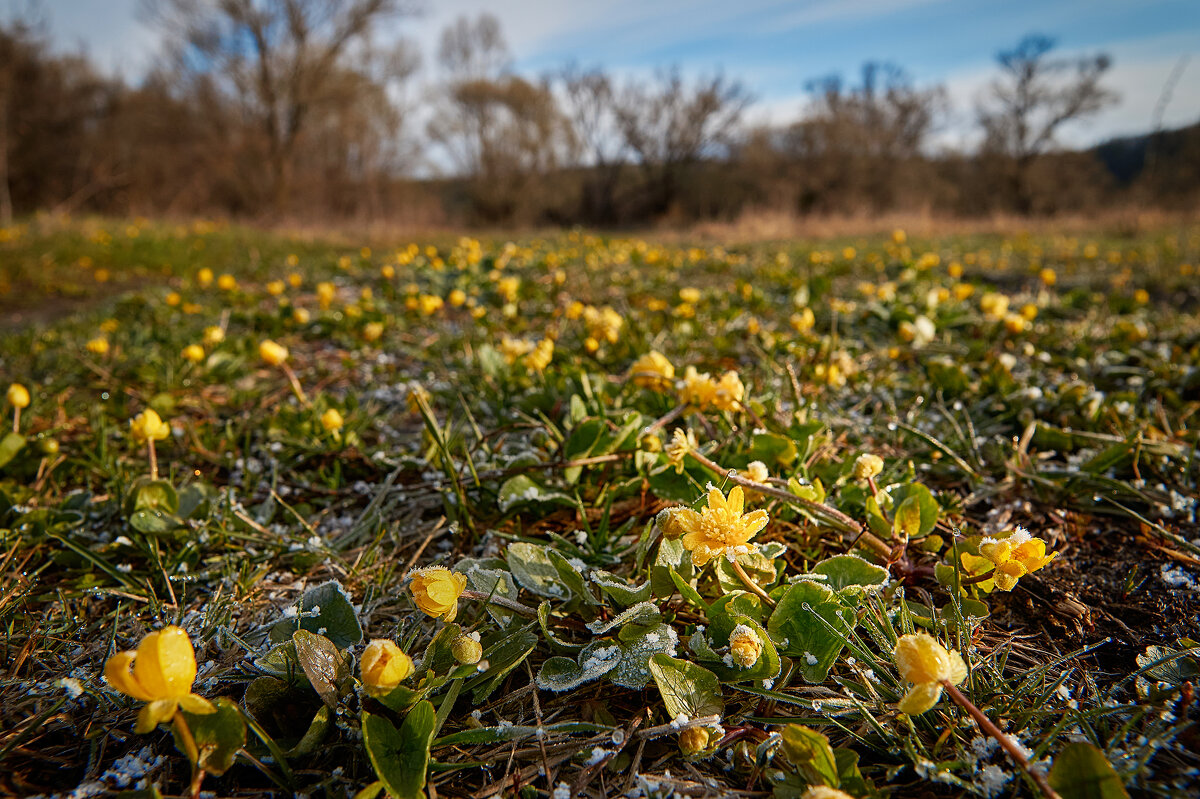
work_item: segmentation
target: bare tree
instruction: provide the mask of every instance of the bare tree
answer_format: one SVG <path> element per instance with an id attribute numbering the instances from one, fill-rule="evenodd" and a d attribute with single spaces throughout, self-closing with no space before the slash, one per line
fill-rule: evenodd
<path id="1" fill-rule="evenodd" d="M 720 157 L 731 141 L 751 97 L 739 82 L 728 82 L 720 75 L 687 85 L 677 69 L 660 75 L 650 84 L 630 83 L 616 100 L 615 115 L 625 143 L 634 154 L 643 172 L 649 194 L 649 212 L 657 214 L 669 210 L 676 200 L 688 169 L 703 159 Z"/>
<path id="2" fill-rule="evenodd" d="M 178 64 L 187 71 L 218 76 L 256 122 L 265 143 L 270 201 L 278 212 L 288 204 L 298 147 L 315 116 L 340 102 L 339 93 L 346 88 L 344 77 L 347 55 L 357 48 L 369 47 L 375 25 L 382 20 L 414 9 L 408 0 L 143 0 L 147 15 L 164 30 Z"/>
<path id="3" fill-rule="evenodd" d="M 1116 101 L 1117 96 L 1099 83 L 1111 65 L 1111 58 L 1104 54 L 1071 58 L 1053 58 L 1049 56 L 1057 43 L 1051 38 L 1035 34 L 1023 38 L 1014 49 L 1001 52 L 996 56 L 1002 73 L 991 85 L 986 101 L 977 109 L 979 121 L 985 132 L 984 151 L 1002 155 L 1009 161 L 1009 182 L 1016 209 L 1025 214 L 1033 210 L 1033 199 L 1030 187 L 1030 171 L 1038 157 L 1055 145 L 1055 135 L 1064 124 L 1089 117 Z"/>
<path id="4" fill-rule="evenodd" d="M 622 157 L 626 146 L 616 117 L 615 96 L 611 79 L 600 67 L 584 70 L 570 63 L 554 77 L 560 83 L 564 111 L 571 123 L 576 147 L 573 153 L 575 165 L 583 173 L 580 215 L 590 222 L 607 225 L 617 222 L 616 192 L 623 164 Z"/>
<path id="5" fill-rule="evenodd" d="M 863 65 L 860 85 L 847 85 L 838 74 L 811 81 L 806 88 L 814 96 L 804 118 L 790 127 L 783 139 L 784 152 L 803 170 L 798 182 L 808 192 L 803 206 L 822 205 L 826 209 L 879 211 L 894 205 L 898 195 L 912 183 L 911 167 L 923 160 L 926 143 L 947 103 L 942 87 L 916 88 L 903 68 L 887 63 L 869 62 Z"/>

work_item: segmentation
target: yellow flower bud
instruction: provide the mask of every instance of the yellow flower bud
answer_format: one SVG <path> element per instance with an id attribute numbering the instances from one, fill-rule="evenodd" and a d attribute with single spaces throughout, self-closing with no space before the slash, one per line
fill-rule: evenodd
<path id="1" fill-rule="evenodd" d="M 217 281 L 218 288 L 225 291 L 231 291 L 237 288 L 237 283 L 236 278 L 230 274 L 221 274 Z"/>
<path id="2" fill-rule="evenodd" d="M 680 733 L 679 744 L 681 752 L 687 756 L 693 756 L 702 752 L 708 747 L 711 736 L 709 729 L 702 727 L 693 727 L 684 730 Z"/>
<path id="3" fill-rule="evenodd" d="M 455 573 L 444 567 L 434 566 L 414 572 L 410 588 L 415 602 L 421 611 L 432 617 L 440 617 L 448 622 L 456 617 L 458 599 L 466 586 L 467 579 L 465 575 Z"/>
<path id="4" fill-rule="evenodd" d="M 16 408 L 24 409 L 29 406 L 31 400 L 29 392 L 22 384 L 16 383 L 12 383 L 8 389 L 6 395 L 7 401 Z"/>
<path id="5" fill-rule="evenodd" d="M 214 277 L 212 269 L 206 267 L 201 269 L 197 273 L 197 281 L 201 287 L 207 287 L 212 284 Z"/>
<path id="6" fill-rule="evenodd" d="M 729 642 L 730 652 L 734 662 L 742 668 L 750 668 L 757 663 L 763 648 L 763 644 L 756 632 L 746 625 L 739 625 L 730 633 Z"/>
<path id="7" fill-rule="evenodd" d="M 153 440 L 162 440 L 168 437 L 171 428 L 163 421 L 155 410 L 148 408 L 136 416 L 130 423 L 131 432 L 135 439 L 142 442 Z"/>
<path id="8" fill-rule="evenodd" d="M 135 732 L 147 733 L 160 723 L 170 721 L 179 707 L 192 714 L 206 714 L 215 712 L 215 707 L 207 700 L 191 692 L 197 670 L 193 647 L 186 633 L 178 627 L 168 626 L 159 631 L 148 634 L 134 651 L 118 652 L 106 662 L 104 674 L 106 681 L 123 694 L 148 703 L 139 715 Z"/>
<path id="9" fill-rule="evenodd" d="M 191 344 L 184 348 L 182 352 L 182 357 L 192 363 L 197 363 L 205 359 L 205 353 L 203 347 L 197 344 Z"/>
<path id="10" fill-rule="evenodd" d="M 662 449 L 662 440 L 657 435 L 651 434 L 643 435 L 639 440 L 639 445 L 642 450 L 649 453 L 659 453 Z"/>
<path id="11" fill-rule="evenodd" d="M 470 635 L 464 634 L 455 638 L 451 643 L 451 651 L 456 660 L 463 664 L 477 664 L 482 656 L 482 646 L 478 640 Z"/>
<path id="12" fill-rule="evenodd" d="M 340 412 L 334 408 L 329 408 L 321 415 L 320 420 L 323 428 L 328 432 L 333 432 L 338 430 L 344 425 L 344 419 Z"/>
<path id="13" fill-rule="evenodd" d="M 932 708 L 940 697 L 944 681 L 956 686 L 967 677 L 966 665 L 957 651 L 945 649 L 937 640 L 925 633 L 902 635 L 895 646 L 893 656 L 902 679 L 914 685 L 897 705 L 901 711 L 910 715 L 920 714 Z"/>
<path id="14" fill-rule="evenodd" d="M 869 453 L 864 453 L 855 460 L 853 473 L 855 478 L 860 480 L 864 480 L 878 476 L 883 471 L 884 461 L 879 456 Z"/>
<path id="15" fill-rule="evenodd" d="M 88 351 L 94 354 L 103 356 L 109 352 L 109 342 L 105 337 L 101 336 L 92 339 L 87 342 L 85 346 Z"/>
<path id="16" fill-rule="evenodd" d="M 289 356 L 287 348 L 267 338 L 259 344 L 259 354 L 263 361 L 273 366 L 279 366 L 286 362 Z"/>
<path id="17" fill-rule="evenodd" d="M 376 639 L 370 642 L 365 649 L 360 660 L 360 672 L 362 681 L 369 694 L 380 696 L 388 694 L 415 671 L 412 659 L 399 648 L 393 641 Z"/>
<path id="18" fill-rule="evenodd" d="M 304 325 L 308 324 L 311 318 L 310 312 L 306 308 L 298 307 L 293 310 L 292 318 L 294 322 L 299 325 Z"/>

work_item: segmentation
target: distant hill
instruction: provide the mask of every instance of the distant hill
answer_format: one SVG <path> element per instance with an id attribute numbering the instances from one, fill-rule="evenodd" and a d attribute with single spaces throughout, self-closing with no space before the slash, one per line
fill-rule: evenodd
<path id="1" fill-rule="evenodd" d="M 1200 173 L 1200 122 L 1186 127 L 1129 137 L 1115 138 L 1102 143 L 1090 150 L 1104 165 L 1117 183 L 1123 187 L 1133 183 L 1149 169 L 1154 169 L 1156 173 L 1153 178 L 1166 178 L 1167 182 L 1172 182 L 1176 179 Z"/>

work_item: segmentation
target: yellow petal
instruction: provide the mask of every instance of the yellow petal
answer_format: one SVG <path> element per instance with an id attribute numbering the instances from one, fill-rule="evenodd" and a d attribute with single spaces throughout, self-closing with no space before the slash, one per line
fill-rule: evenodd
<path id="1" fill-rule="evenodd" d="M 726 505 L 730 513 L 736 516 L 740 516 L 744 510 L 744 492 L 741 486 L 736 485 L 730 490 Z"/>
<path id="2" fill-rule="evenodd" d="M 160 632 L 157 645 L 159 665 L 164 682 L 170 695 L 177 696 L 190 693 L 196 674 L 197 668 L 192 644 L 186 632 L 175 626 L 168 626 Z"/>
<path id="3" fill-rule="evenodd" d="M 960 654 L 955 650 L 950 650 L 949 655 L 949 671 L 947 677 L 948 681 L 953 685 L 959 685 L 967 678 L 967 667 Z"/>
<path id="4" fill-rule="evenodd" d="M 1000 591 L 1011 591 L 1018 581 L 1026 572 L 1025 568 L 1018 561 L 1008 561 L 996 567 L 994 578 L 996 586 Z"/>
<path id="5" fill-rule="evenodd" d="M 708 494 L 708 508 L 715 510 L 722 510 L 726 508 L 726 499 L 720 490 L 714 486 L 709 489 Z"/>
<path id="6" fill-rule="evenodd" d="M 133 668 L 133 677 L 150 699 L 162 699 L 172 695 L 166 684 L 160 663 L 158 641 L 161 631 L 148 634 L 138 646 L 137 653 Z"/>
<path id="7" fill-rule="evenodd" d="M 915 684 L 902 699 L 897 706 L 899 710 L 909 715 L 915 715 L 923 713 L 934 707 L 940 698 L 942 687 L 938 682 Z"/>
<path id="8" fill-rule="evenodd" d="M 179 703 L 183 710 L 189 713 L 199 715 L 205 715 L 217 712 L 216 706 L 208 700 L 195 694 L 187 694 L 179 697 Z"/>
<path id="9" fill-rule="evenodd" d="M 758 509 L 747 515 L 742 520 L 743 527 L 746 532 L 746 540 L 750 539 L 765 527 L 769 521 L 769 515 L 766 510 Z"/>
<path id="10" fill-rule="evenodd" d="M 139 714 L 135 730 L 139 735 L 152 731 L 158 724 L 170 721 L 179 705 L 176 699 L 160 699 L 146 705 Z"/>
<path id="11" fill-rule="evenodd" d="M 154 697 L 143 689 L 130 671 L 138 654 L 132 651 L 123 651 L 115 654 L 105 663 L 104 677 L 115 689 L 128 696 L 143 701 L 151 701 Z"/>

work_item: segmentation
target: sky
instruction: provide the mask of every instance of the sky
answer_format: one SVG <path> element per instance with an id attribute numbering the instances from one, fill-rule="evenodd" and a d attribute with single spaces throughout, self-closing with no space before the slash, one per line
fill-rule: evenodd
<path id="1" fill-rule="evenodd" d="M 838 72 L 852 80 L 866 61 L 890 61 L 905 68 L 919 86 L 945 85 L 953 110 L 936 134 L 939 144 L 969 147 L 976 139 L 973 110 L 996 72 L 995 54 L 1033 31 L 1055 37 L 1062 55 L 1109 53 L 1114 62 L 1104 84 L 1121 95 L 1118 103 L 1090 120 L 1062 130 L 1061 143 L 1080 147 L 1115 136 L 1141 133 L 1152 129 L 1159 105 L 1164 127 L 1200 122 L 1200 0 L 674 0 L 425 0 L 425 13 L 394 22 L 392 30 L 418 42 L 425 60 L 421 81 L 436 79 L 433 58 L 441 29 L 459 16 L 490 12 L 499 18 L 518 73 L 535 75 L 573 61 L 583 66 L 602 65 L 617 75 L 645 75 L 677 65 L 687 75 L 710 75 L 717 71 L 743 82 L 756 99 L 748 117 L 755 122 L 788 122 L 800 116 L 806 103 L 805 85 L 812 79 Z M 139 0 L 41 0 L 54 42 L 64 50 L 84 50 L 105 69 L 136 81 L 154 60 L 158 35 L 138 18 Z M 0 0 L 0 10 L 10 13 L 31 0 Z M 1163 97 L 1171 74 L 1180 70 L 1173 92 Z"/>

